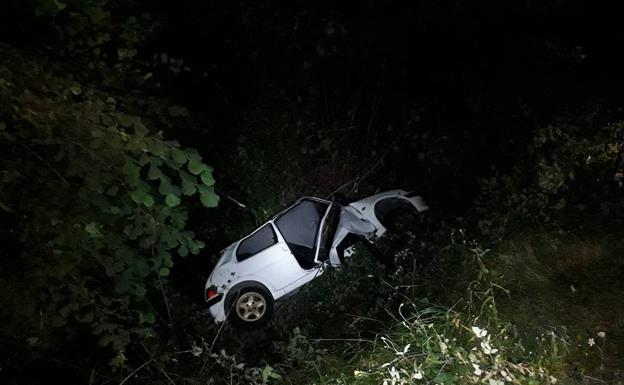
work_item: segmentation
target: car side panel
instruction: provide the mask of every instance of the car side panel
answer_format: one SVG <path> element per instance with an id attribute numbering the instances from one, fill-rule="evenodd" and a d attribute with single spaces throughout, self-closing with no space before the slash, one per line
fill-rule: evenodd
<path id="1" fill-rule="evenodd" d="M 230 273 L 233 277 L 232 284 L 241 282 L 247 280 L 258 280 L 266 283 L 267 288 L 271 291 L 275 299 L 279 294 L 280 290 L 301 277 L 302 271 L 285 243 L 279 241 L 278 243 L 241 262 L 238 262 L 233 265 Z M 264 277 L 264 279 L 255 279 L 258 277 Z"/>
<path id="2" fill-rule="evenodd" d="M 378 238 L 384 235 L 387 230 L 375 214 L 375 205 L 382 200 L 390 198 L 396 198 L 403 199 L 408 202 L 419 212 L 427 210 L 428 208 L 424 203 L 421 197 L 417 196 L 412 197 L 408 197 L 408 192 L 404 190 L 391 190 L 371 196 L 355 202 L 350 203 L 347 207 L 358 216 L 369 221 L 375 226 L 376 230 L 373 238 Z"/>

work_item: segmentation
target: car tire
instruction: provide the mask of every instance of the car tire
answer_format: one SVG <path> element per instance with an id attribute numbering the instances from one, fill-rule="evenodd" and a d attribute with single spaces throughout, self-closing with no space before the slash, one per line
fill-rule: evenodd
<path id="1" fill-rule="evenodd" d="M 234 326 L 245 329 L 256 329 L 266 324 L 272 316 L 274 304 L 274 299 L 266 287 L 259 283 L 250 282 L 240 284 L 231 289 L 227 295 L 225 303 L 228 319 Z"/>

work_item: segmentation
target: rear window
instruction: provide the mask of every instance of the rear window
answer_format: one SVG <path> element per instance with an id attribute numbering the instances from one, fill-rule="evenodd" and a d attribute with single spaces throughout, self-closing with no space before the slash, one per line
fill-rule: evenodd
<path id="1" fill-rule="evenodd" d="M 242 261 L 277 243 L 277 237 L 271 225 L 272 224 L 267 224 L 250 236 L 242 241 L 239 245 L 236 254 L 237 260 Z"/>

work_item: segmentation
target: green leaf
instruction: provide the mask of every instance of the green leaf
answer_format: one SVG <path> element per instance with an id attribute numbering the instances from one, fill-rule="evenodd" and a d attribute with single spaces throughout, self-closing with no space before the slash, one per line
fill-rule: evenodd
<path id="1" fill-rule="evenodd" d="M 164 179 L 163 181 L 162 179 L 159 188 L 159 192 L 163 195 L 167 195 L 171 194 L 172 190 L 170 182 L 168 179 Z"/>
<path id="2" fill-rule="evenodd" d="M 80 85 L 74 85 L 70 87 L 70 91 L 75 95 L 80 95 L 82 93 L 82 89 Z"/>
<path id="3" fill-rule="evenodd" d="M 142 286 L 137 286 L 135 290 L 135 295 L 139 297 L 144 297 L 145 293 L 146 295 L 146 290 L 144 286 L 140 285 Z"/>
<path id="4" fill-rule="evenodd" d="M 158 156 L 164 156 L 167 152 L 168 147 L 163 143 L 159 140 L 153 140 L 150 149 L 152 153 Z"/>
<path id="5" fill-rule="evenodd" d="M 205 207 L 210 208 L 217 207 L 218 203 L 219 203 L 220 197 L 212 191 L 202 191 L 201 194 L 200 198 L 201 202 Z"/>
<path id="6" fill-rule="evenodd" d="M 153 324 L 155 321 L 155 314 L 150 312 L 151 313 L 142 313 L 141 315 L 144 321 L 148 323 Z"/>
<path id="7" fill-rule="evenodd" d="M 187 159 L 186 152 L 177 148 L 174 148 L 171 152 L 172 157 L 174 161 L 182 165 L 185 164 Z"/>
<path id="8" fill-rule="evenodd" d="M 180 198 L 179 197 L 171 193 L 167 195 L 165 199 L 165 203 L 170 207 L 174 207 L 178 206 L 181 202 Z"/>
<path id="9" fill-rule="evenodd" d="M 131 192 L 131 198 L 135 203 L 139 204 L 143 202 L 145 198 L 145 192 L 141 190 L 135 190 Z"/>
<path id="10" fill-rule="evenodd" d="M 202 173 L 207 167 L 202 161 L 194 158 L 188 162 L 188 168 L 190 172 L 194 175 L 198 175 Z"/>
<path id="11" fill-rule="evenodd" d="M 452 376 L 454 375 L 448 373 L 442 372 L 443 373 L 439 373 L 436 377 L 435 376 L 432 382 L 437 384 L 441 383 L 450 384 L 455 382 L 455 376 Z"/>
<path id="12" fill-rule="evenodd" d="M 138 161 L 141 166 L 143 166 L 150 162 L 151 158 L 147 153 L 143 153 L 139 158 L 139 160 Z"/>
<path id="13" fill-rule="evenodd" d="M 129 179 L 138 179 L 139 177 L 140 172 L 140 168 L 135 164 L 131 161 L 127 160 L 122 168 L 122 172 L 126 175 L 127 175 Z"/>
<path id="14" fill-rule="evenodd" d="M 186 257 L 188 255 L 189 251 L 187 247 L 183 245 L 178 249 L 178 255 L 180 255 L 182 257 Z"/>
<path id="15" fill-rule="evenodd" d="M 67 4 L 58 0 L 54 0 L 54 3 L 59 11 L 62 10 L 64 10 L 67 6 Z"/>
<path id="16" fill-rule="evenodd" d="M 203 171 L 205 172 L 202 172 L 200 177 L 204 185 L 209 186 L 211 186 L 215 184 L 215 181 L 211 171 L 207 170 Z"/>
<path id="17" fill-rule="evenodd" d="M 181 191 L 180 187 L 176 186 L 177 185 L 172 185 L 171 187 L 171 191 L 170 193 L 179 197 L 182 195 L 182 191 Z"/>
<path id="18" fill-rule="evenodd" d="M 201 161 L 201 156 L 196 149 L 187 149 L 187 156 L 189 160 L 196 160 Z"/>
<path id="19" fill-rule="evenodd" d="M 92 222 L 87 224 L 86 224 L 84 228 L 86 232 L 92 235 L 98 234 L 99 232 L 98 228 L 96 223 Z"/>
<path id="20" fill-rule="evenodd" d="M 128 128 L 132 127 L 136 121 L 140 119 L 139 117 L 122 113 L 121 113 L 117 115 L 117 122 L 122 126 Z"/>
<path id="21" fill-rule="evenodd" d="M 147 207 L 151 207 L 154 205 L 155 201 L 152 195 L 148 194 L 145 194 L 142 203 Z"/>
<path id="22" fill-rule="evenodd" d="M 182 170 L 182 171 L 179 172 L 179 175 L 182 180 L 185 180 L 189 182 L 196 183 L 196 177 Z"/>
<path id="23" fill-rule="evenodd" d="M 165 277 L 168 276 L 170 272 L 169 268 L 165 267 L 163 267 L 159 270 L 159 274 L 161 277 Z"/>
<path id="24" fill-rule="evenodd" d="M 192 183 L 186 180 L 183 180 L 182 183 L 182 193 L 185 195 L 189 196 L 195 194 L 197 190 L 194 183 Z"/>
<path id="25" fill-rule="evenodd" d="M 266 365 L 262 372 L 263 383 L 268 383 L 268 380 L 272 378 L 275 379 L 280 379 L 281 377 L 282 376 L 277 373 L 276 373 L 272 367 L 268 365 Z"/>
<path id="26" fill-rule="evenodd" d="M 149 133 L 149 131 L 147 127 L 142 123 L 140 119 L 139 119 L 135 122 L 134 126 L 135 132 L 139 137 L 143 137 Z"/>
<path id="27" fill-rule="evenodd" d="M 153 180 L 160 178 L 160 177 L 162 174 L 161 170 L 156 166 L 153 164 L 151 164 L 149 169 L 148 172 L 148 179 Z"/>

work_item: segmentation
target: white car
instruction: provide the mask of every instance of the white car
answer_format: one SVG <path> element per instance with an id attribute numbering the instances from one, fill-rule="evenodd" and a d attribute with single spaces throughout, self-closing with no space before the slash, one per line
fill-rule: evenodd
<path id="1" fill-rule="evenodd" d="M 359 239 L 364 239 L 371 243 L 380 238 L 400 215 L 407 212 L 416 213 L 428 209 L 421 197 L 403 190 L 391 190 L 343 206 L 331 201 L 312 197 L 304 197 L 279 213 L 250 234 L 225 248 L 205 285 L 205 298 L 211 314 L 216 322 L 222 322 L 228 319 L 237 326 L 251 328 L 263 325 L 272 315 L 274 302 L 299 288 L 322 274 L 325 265 L 341 265 L 345 251 Z"/>

